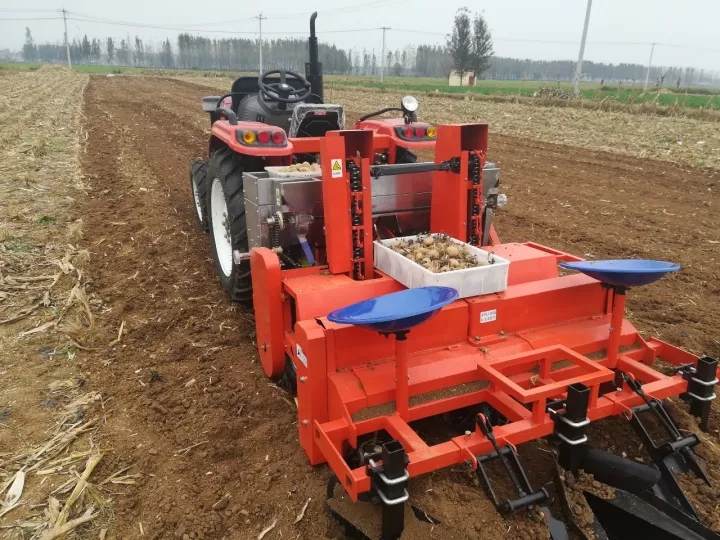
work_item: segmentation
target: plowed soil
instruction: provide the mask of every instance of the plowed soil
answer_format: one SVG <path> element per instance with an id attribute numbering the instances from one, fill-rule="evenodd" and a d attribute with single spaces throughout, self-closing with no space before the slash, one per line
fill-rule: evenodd
<path id="1" fill-rule="evenodd" d="M 105 441 L 143 473 L 140 483 L 115 499 L 116 517 L 107 538 L 178 539 L 250 539 L 275 522 L 265 540 L 343 538 L 342 532 L 326 514 L 324 498 L 329 469 L 310 467 L 297 441 L 296 411 L 291 397 L 262 374 L 254 347 L 252 313 L 231 304 L 220 290 L 213 273 L 207 241 L 195 221 L 188 180 L 189 160 L 205 154 L 209 122 L 199 103 L 208 89 L 185 82 L 155 78 L 95 77 L 85 93 L 86 145 L 81 164 L 90 195 L 80 204 L 86 231 L 83 243 L 92 253 L 91 289 L 105 301 L 102 324 L 116 329 L 124 322 L 122 341 L 110 352 L 95 353 L 87 374 L 88 384 L 105 396 Z M 680 166 L 502 136 L 491 136 L 490 158 L 499 163 L 510 205 L 500 211 L 495 225 L 504 241 L 536 241 L 590 258 L 644 257 L 678 261 L 685 270 L 654 285 L 631 292 L 628 317 L 648 336 L 657 336 L 697 353 L 720 354 L 720 280 L 720 222 L 717 174 Z M 436 538 L 539 537 L 519 519 L 504 523 L 464 472 L 446 471 L 425 479 L 423 499 L 437 498 L 451 531 Z M 350 122 L 361 113 L 348 104 Z M 717 420 L 710 436 L 717 443 Z M 309 500 L 303 519 L 294 521 Z"/>

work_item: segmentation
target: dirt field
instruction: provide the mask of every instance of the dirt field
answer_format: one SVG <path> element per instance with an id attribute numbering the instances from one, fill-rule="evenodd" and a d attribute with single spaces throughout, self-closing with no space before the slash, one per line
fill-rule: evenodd
<path id="1" fill-rule="evenodd" d="M 0 518 L 0 527 L 27 521 L 55 524 L 48 493 L 88 469 L 87 457 L 102 456 L 88 478 L 98 495 L 68 508 L 72 519 L 92 503 L 97 518 L 76 528 L 67 538 L 98 538 L 104 528 L 108 539 L 250 539 L 275 522 L 265 540 L 342 538 L 342 532 L 327 516 L 324 500 L 329 471 L 326 467 L 310 468 L 298 443 L 293 399 L 264 376 L 254 351 L 252 314 L 229 303 L 216 285 L 205 235 L 195 224 L 188 183 L 188 160 L 204 154 L 209 123 L 198 99 L 209 90 L 187 81 L 134 77 L 93 77 L 85 90 L 82 118 L 71 103 L 79 104 L 85 78 L 61 72 L 65 102 L 53 103 L 57 131 L 68 130 L 68 148 L 80 141 L 81 184 L 66 170 L 52 169 L 54 153 L 29 159 L 22 150 L 38 143 L 23 139 L 1 156 L 3 172 L 12 171 L 13 185 L 35 190 L 2 205 L 0 276 L 61 275 L 40 320 L 35 312 L 18 321 L 1 325 L 0 450 L 4 458 L 94 420 L 93 431 L 77 434 L 69 449 L 83 454 L 44 477 L 28 473 L 22 506 Z M 499 213 L 496 226 L 503 241 L 537 241 L 590 258 L 642 257 L 673 260 L 683 264 L 684 272 L 630 294 L 629 317 L 648 336 L 658 336 L 697 353 L 720 354 L 719 218 L 718 172 L 492 134 L 490 158 L 498 162 L 510 204 Z M 450 528 L 426 536 L 446 538 L 538 537 L 521 518 L 503 522 L 464 471 L 442 471 L 411 487 Z M 15 291 L 25 283 L 6 279 L 0 286 L 0 321 L 44 300 L 44 289 Z M 0 96 L 11 104 L 58 82 L 38 71 L 25 87 L 0 77 Z M 5 142 L 22 133 L 18 118 L 33 124 L 30 110 L 12 114 L 0 113 Z M 55 212 L 57 231 L 41 220 L 45 206 L 63 208 Z M 8 538 L 30 538 L 33 528 L 0 530 Z M 54 323 L 67 304 L 74 327 Z M 11 482 L 17 467 L 6 461 L 0 482 Z M 60 190 L 56 200 L 37 195 L 48 183 Z M 545 452 L 528 449 L 531 461 L 542 466 Z M 19 334 L 47 323 L 53 327 L 18 339 Z M 86 290 L 80 300 L 67 302 L 77 284 Z M 710 440 L 718 445 L 719 418 L 715 418 Z M 367 111 L 349 104 L 349 121 Z M 21 230 L 35 230 L 27 240 L 18 240 Z M 63 273 L 64 256 L 74 270 Z M 67 382 L 53 392 L 50 382 Z M 304 518 L 293 523 L 307 502 Z M 82 238 L 76 232 L 81 217 Z"/>

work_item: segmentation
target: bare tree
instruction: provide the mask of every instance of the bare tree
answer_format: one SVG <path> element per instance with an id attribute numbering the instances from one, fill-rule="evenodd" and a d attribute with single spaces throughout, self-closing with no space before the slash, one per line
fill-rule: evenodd
<path id="1" fill-rule="evenodd" d="M 99 39 L 93 38 L 91 44 L 91 53 L 93 60 L 96 64 L 99 64 L 102 56 L 101 44 Z"/>
<path id="2" fill-rule="evenodd" d="M 37 48 L 34 43 L 30 29 L 26 27 L 25 39 L 25 43 L 23 47 L 23 57 L 26 62 L 31 62 L 37 60 Z"/>
<path id="3" fill-rule="evenodd" d="M 114 55 L 114 50 L 115 46 L 113 37 L 108 37 L 106 42 L 106 46 L 107 56 L 108 63 L 112 64 L 113 59 Z"/>
<path id="4" fill-rule="evenodd" d="M 473 21 L 473 29 L 472 52 L 473 65 L 476 79 L 478 78 L 486 71 L 490 68 L 490 59 L 494 53 L 491 33 L 487 24 L 482 14 L 476 14 Z"/>
<path id="5" fill-rule="evenodd" d="M 458 10 L 455 16 L 452 32 L 447 38 L 447 47 L 453 62 L 454 71 L 459 75 L 461 86 L 463 77 L 466 74 L 472 69 L 473 60 L 472 47 L 472 39 L 470 13 L 467 7 L 463 7 Z"/>
<path id="6" fill-rule="evenodd" d="M 143 65 L 144 63 L 145 54 L 142 40 L 137 36 L 135 36 L 135 45 L 134 58 L 135 64 L 139 65 Z"/>
<path id="7" fill-rule="evenodd" d="M 81 46 L 81 52 L 83 61 L 86 62 L 88 61 L 91 55 L 91 45 L 88 39 L 87 34 L 85 34 L 82 41 Z"/>
<path id="8" fill-rule="evenodd" d="M 127 66 L 129 53 L 128 43 L 129 42 L 122 38 L 120 48 L 118 51 L 118 60 Z"/>

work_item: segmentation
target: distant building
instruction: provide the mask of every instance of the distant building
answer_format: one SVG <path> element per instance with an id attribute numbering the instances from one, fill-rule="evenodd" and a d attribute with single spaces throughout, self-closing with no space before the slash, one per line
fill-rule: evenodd
<path id="1" fill-rule="evenodd" d="M 457 71 L 453 70 L 449 75 L 448 80 L 449 86 L 475 86 L 475 76 L 474 71 L 469 71 L 463 74 L 461 81 L 461 78 Z"/>

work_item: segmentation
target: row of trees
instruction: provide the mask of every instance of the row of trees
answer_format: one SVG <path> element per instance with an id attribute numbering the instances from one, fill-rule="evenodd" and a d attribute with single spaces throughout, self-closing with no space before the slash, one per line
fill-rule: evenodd
<path id="1" fill-rule="evenodd" d="M 71 58 L 74 64 L 102 64 L 169 68 L 256 71 L 258 66 L 258 44 L 256 40 L 244 39 L 212 39 L 180 33 L 175 44 L 169 40 L 145 42 L 137 36 L 118 39 L 111 37 L 102 39 L 83 37 L 70 43 Z M 476 58 L 469 68 L 492 79 L 522 80 L 574 80 L 575 61 L 546 61 L 493 56 L 486 58 L 492 48 L 490 33 L 479 26 L 480 16 L 471 21 L 469 12 L 458 13 L 467 17 L 467 22 L 463 22 L 463 34 L 474 38 L 463 54 L 465 58 Z M 451 48 L 439 45 L 408 45 L 402 49 L 387 51 L 384 65 L 387 73 L 398 76 L 435 77 L 447 78 L 455 63 Z M 379 74 L 381 60 L 378 52 L 367 48 L 344 50 L 332 45 L 320 44 L 320 57 L 325 73 L 373 76 Z M 307 58 L 307 41 L 300 39 L 265 40 L 263 50 L 264 66 L 269 69 L 282 67 L 302 72 Z M 608 64 L 585 61 L 583 67 L 585 80 L 612 82 L 623 81 L 644 81 L 646 67 L 639 64 Z M 26 62 L 63 63 L 67 60 L 64 43 L 35 44 L 30 29 L 26 29 L 26 40 L 22 53 Z M 655 81 L 665 76 L 665 84 L 674 84 L 680 78 L 683 84 L 712 83 L 715 73 L 692 68 L 655 67 L 651 71 L 651 80 Z M 483 63 L 476 63 L 479 57 L 483 57 Z M 490 65 L 485 69 L 485 60 Z"/>
<path id="2" fill-rule="evenodd" d="M 173 67 L 175 64 L 172 46 L 168 38 L 157 46 L 146 47 L 142 40 L 137 36 L 133 39 L 129 37 L 117 41 L 112 36 L 102 40 L 95 38 L 91 40 L 85 35 L 81 40 L 75 39 L 69 43 L 69 48 L 71 60 L 74 64 L 100 64 L 105 63 L 113 65 L 159 67 Z M 38 45 L 34 43 L 30 29 L 26 27 L 26 40 L 23 49 L 23 57 L 26 62 L 62 63 L 66 61 L 67 52 L 64 44 L 54 44 L 46 43 Z"/>
<path id="3" fill-rule="evenodd" d="M 177 45 L 177 66 L 188 69 L 210 69 L 244 71 L 257 70 L 259 53 L 257 40 L 232 38 L 228 39 L 211 39 L 184 33 L 178 36 Z M 308 56 L 306 39 L 274 39 L 263 42 L 263 61 L 265 66 L 302 71 Z M 326 73 L 348 73 L 350 69 L 350 59 L 345 50 L 324 43 L 319 45 L 319 55 Z"/>

